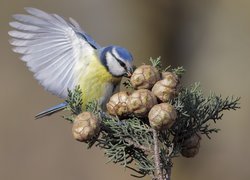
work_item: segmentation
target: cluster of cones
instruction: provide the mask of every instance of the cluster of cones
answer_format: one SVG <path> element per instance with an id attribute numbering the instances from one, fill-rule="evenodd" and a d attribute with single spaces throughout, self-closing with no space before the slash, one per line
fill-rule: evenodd
<path id="1" fill-rule="evenodd" d="M 160 73 L 155 67 L 148 65 L 142 65 L 135 70 L 130 79 L 131 84 L 135 90 L 131 93 L 124 91 L 119 92 L 113 95 L 110 100 L 107 104 L 107 109 L 110 115 L 117 116 L 121 118 L 124 118 L 130 115 L 136 116 L 140 118 L 148 118 L 151 127 L 157 130 L 163 130 L 172 126 L 175 121 L 177 114 L 175 108 L 168 102 L 178 94 L 179 79 L 177 75 L 171 72 L 164 72 Z"/>
<path id="2" fill-rule="evenodd" d="M 150 126 L 154 129 L 158 131 L 169 129 L 174 124 L 177 117 L 176 109 L 170 103 L 171 100 L 178 95 L 179 85 L 179 78 L 175 73 L 169 72 L 160 72 L 154 67 L 150 65 L 142 65 L 136 69 L 130 78 L 130 81 L 134 91 L 132 92 L 123 91 L 113 94 L 106 106 L 107 106 L 107 110 L 110 115 L 118 117 L 122 120 L 132 115 L 144 119 L 148 119 Z M 99 133 L 100 129 L 100 119 L 90 112 L 83 112 L 76 117 L 73 124 L 72 132 L 75 139 L 82 142 L 87 142 Z M 183 142 L 183 147 L 181 153 L 184 157 L 193 157 L 199 152 L 200 136 L 196 134 Z"/>

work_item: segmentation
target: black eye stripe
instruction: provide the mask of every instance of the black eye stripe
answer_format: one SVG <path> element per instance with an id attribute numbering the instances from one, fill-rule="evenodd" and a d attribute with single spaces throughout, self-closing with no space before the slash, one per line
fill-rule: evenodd
<path id="1" fill-rule="evenodd" d="M 125 68 L 126 66 L 126 64 L 118 59 L 117 59 L 120 65 Z"/>
<path id="2" fill-rule="evenodd" d="M 127 71 L 127 67 L 125 63 L 120 60 L 116 58 L 119 64 Z"/>
<path id="3" fill-rule="evenodd" d="M 112 55 L 124 69 L 127 71 L 127 67 L 125 63 L 121 60 L 119 59 L 111 52 Z"/>

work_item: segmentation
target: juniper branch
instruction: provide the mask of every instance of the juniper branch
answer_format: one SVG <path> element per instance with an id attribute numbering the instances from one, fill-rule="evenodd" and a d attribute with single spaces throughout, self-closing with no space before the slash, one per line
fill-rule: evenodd
<path id="1" fill-rule="evenodd" d="M 170 180 L 171 176 L 172 158 L 179 156 L 182 149 L 182 144 L 185 139 L 196 133 L 204 134 L 210 138 L 210 134 L 220 130 L 209 125 L 216 122 L 222 118 L 223 116 L 222 112 L 226 110 L 235 110 L 239 108 L 239 102 L 240 98 L 231 97 L 223 98 L 212 93 L 207 98 L 203 94 L 199 84 L 197 83 L 187 88 L 182 88 L 177 97 L 170 102 L 174 106 L 177 111 L 177 118 L 175 123 L 170 129 L 164 130 L 158 133 L 150 127 L 147 118 L 140 118 L 132 116 L 121 119 L 107 115 L 99 106 L 97 101 L 90 102 L 86 109 L 100 117 L 101 121 L 101 133 L 89 142 L 89 149 L 94 145 L 103 149 L 110 162 L 117 163 L 138 173 L 138 175 L 133 174 L 131 175 L 139 178 L 148 175 L 155 176 L 158 180 Z M 67 101 L 68 105 L 67 109 L 71 111 L 71 115 L 63 117 L 73 123 L 75 116 L 82 112 L 82 93 L 79 86 L 73 91 L 69 91 L 69 95 Z M 182 67 L 177 67 L 171 71 L 180 76 L 184 73 L 184 69 Z M 155 60 L 151 59 L 154 66 L 160 68 L 160 60 L 159 58 Z M 130 83 L 128 80 L 125 84 L 130 88 Z M 137 166 L 133 168 L 129 165 L 133 163 Z"/>
<path id="2" fill-rule="evenodd" d="M 139 142 L 136 142 L 129 138 L 125 138 L 125 141 L 129 143 L 127 144 L 133 146 L 136 148 L 140 149 L 145 152 L 147 153 L 151 153 L 154 151 L 149 147 L 147 147 L 138 143 Z"/>
<path id="3" fill-rule="evenodd" d="M 153 130 L 154 147 L 154 156 L 155 172 L 155 178 L 158 180 L 163 180 L 163 174 L 161 165 L 160 152 L 159 147 L 158 136 L 158 132 L 155 130 Z"/>
<path id="4" fill-rule="evenodd" d="M 153 67 L 154 67 L 160 71 L 162 70 L 161 57 L 159 56 L 158 58 L 154 59 L 151 57 L 150 56 L 150 61 Z"/>

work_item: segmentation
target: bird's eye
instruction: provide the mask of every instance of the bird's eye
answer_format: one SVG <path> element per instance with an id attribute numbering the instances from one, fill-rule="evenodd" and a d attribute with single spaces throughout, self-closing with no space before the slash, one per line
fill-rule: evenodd
<path id="1" fill-rule="evenodd" d="M 112 51 L 111 53 L 112 55 L 117 61 L 120 65 L 121 66 L 127 71 L 127 67 L 125 63 L 121 60 L 114 54 L 113 53 Z"/>
<path id="2" fill-rule="evenodd" d="M 126 64 L 122 61 L 118 59 L 117 58 L 118 63 L 124 68 L 127 73 L 128 70 Z"/>
<path id="3" fill-rule="evenodd" d="M 126 68 L 126 64 L 122 61 L 118 59 L 117 59 L 119 63 L 122 67 Z"/>

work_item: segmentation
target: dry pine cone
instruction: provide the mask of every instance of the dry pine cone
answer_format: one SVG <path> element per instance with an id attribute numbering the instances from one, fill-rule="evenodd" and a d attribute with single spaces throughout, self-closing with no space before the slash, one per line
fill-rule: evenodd
<path id="1" fill-rule="evenodd" d="M 178 92 L 177 88 L 179 80 L 178 79 L 177 75 L 173 73 L 169 72 L 163 72 L 162 74 L 163 78 L 164 79 L 159 81 L 153 86 L 152 91 L 157 98 L 162 102 L 167 102 L 174 98 L 177 94 Z"/>
<path id="2" fill-rule="evenodd" d="M 156 104 L 157 104 L 157 100 L 155 96 L 154 96 L 152 92 L 146 89 L 141 89 L 133 92 L 129 97 L 128 105 L 131 113 L 135 114 L 134 115 L 139 117 L 143 117 L 147 116 L 148 113 L 151 108 Z"/>
<path id="3" fill-rule="evenodd" d="M 109 114 L 114 116 L 118 115 L 117 116 L 123 117 L 129 114 L 128 104 L 127 106 L 129 96 L 128 92 L 122 91 L 124 92 L 119 92 L 113 95 L 112 96 L 106 106 Z"/>
<path id="4" fill-rule="evenodd" d="M 160 131 L 161 130 L 170 128 L 174 123 L 176 118 L 177 118 L 177 114 L 175 109 L 171 104 L 167 103 L 163 103 L 153 106 L 153 107 L 150 111 L 148 116 L 150 125 L 153 128 Z"/>
<path id="5" fill-rule="evenodd" d="M 72 132 L 75 139 L 81 142 L 85 142 L 89 140 L 99 133 L 100 129 L 100 122 L 98 118 L 93 114 L 89 112 L 83 112 L 76 117 L 73 123 Z"/>
<path id="6" fill-rule="evenodd" d="M 130 80 L 132 85 L 135 89 L 151 89 L 155 83 L 159 80 L 160 80 L 160 74 L 156 68 L 152 66 L 148 65 L 142 65 L 136 69 L 132 75 Z"/>
<path id="7" fill-rule="evenodd" d="M 162 79 L 167 79 L 169 81 L 169 85 L 167 86 L 172 87 L 176 87 L 179 82 L 179 80 L 178 76 L 174 73 L 167 71 L 166 72 L 162 72 Z"/>
<path id="8" fill-rule="evenodd" d="M 199 134 L 195 134 L 189 138 L 186 139 L 183 143 L 181 152 L 182 156 L 186 157 L 188 158 L 193 157 L 198 154 L 200 146 L 200 144 L 201 136 Z"/>

